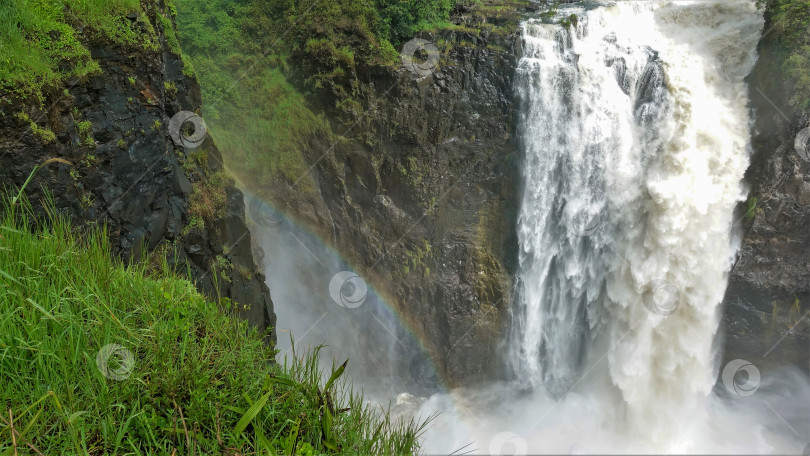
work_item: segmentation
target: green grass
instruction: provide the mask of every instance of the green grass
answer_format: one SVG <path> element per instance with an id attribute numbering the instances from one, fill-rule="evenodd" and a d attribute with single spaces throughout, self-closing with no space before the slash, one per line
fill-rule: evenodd
<path id="1" fill-rule="evenodd" d="M 107 236 L 99 230 L 79 235 L 66 220 L 53 214 L 43 221 L 34 219 L 23 198 L 14 204 L 5 198 L 0 223 L 0 454 L 30 453 L 55 454 L 175 454 L 251 454 L 351 454 L 407 454 L 419 451 L 417 439 L 426 424 L 392 422 L 386 413 L 368 409 L 341 376 L 344 368 L 335 366 L 328 382 L 318 368 L 318 350 L 303 356 L 293 353 L 293 361 L 284 365 L 273 364 L 274 350 L 262 342 L 260 334 L 200 295 L 189 281 L 171 275 L 165 261 L 127 267 L 111 259 Z M 117 354 L 109 358 L 110 378 L 96 364 L 101 348 L 116 343 L 132 353 L 134 364 L 121 363 Z"/>
<path id="2" fill-rule="evenodd" d="M 99 71 L 98 64 L 92 60 L 84 42 L 91 37 L 106 38 L 117 44 L 143 46 L 153 49 L 159 48 L 151 23 L 145 17 L 139 0 L 5 0 L 0 3 L 0 89 L 9 91 L 25 96 L 34 96 L 41 99 L 43 90 L 59 87 L 72 77 L 81 77 Z M 137 23 L 143 26 L 148 33 L 143 33 L 126 16 L 133 12 L 138 14 Z"/>
<path id="3" fill-rule="evenodd" d="M 758 197 L 750 196 L 747 202 L 748 206 L 745 216 L 746 220 L 750 223 L 755 217 L 757 213 Z"/>
<path id="4" fill-rule="evenodd" d="M 326 124 L 310 110 L 304 98 L 284 77 L 279 69 L 268 66 L 257 68 L 252 75 L 244 77 L 238 71 L 225 67 L 218 60 L 192 55 L 203 92 L 203 116 L 230 169 L 242 177 L 252 176 L 256 181 L 266 182 L 280 175 L 292 183 L 302 176 L 306 168 L 303 152 L 307 146 L 307 139 L 318 133 L 327 131 Z"/>

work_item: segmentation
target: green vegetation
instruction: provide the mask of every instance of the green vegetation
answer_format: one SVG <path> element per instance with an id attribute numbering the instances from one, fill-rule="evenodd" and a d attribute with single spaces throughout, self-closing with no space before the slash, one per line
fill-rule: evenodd
<path id="1" fill-rule="evenodd" d="M 164 88 L 167 93 L 173 94 L 177 94 L 178 89 L 177 88 L 175 83 L 171 81 L 164 81 Z"/>
<path id="2" fill-rule="evenodd" d="M 766 17 L 773 28 L 771 33 L 775 34 L 774 38 L 778 47 L 778 51 L 782 72 L 795 83 L 795 94 L 791 101 L 794 108 L 798 110 L 805 110 L 810 109 L 810 0 L 758 0 L 758 5 L 766 8 Z"/>
<path id="3" fill-rule="evenodd" d="M 325 124 L 308 109 L 304 98 L 286 79 L 282 72 L 288 67 L 283 55 L 286 46 L 279 37 L 277 19 L 279 12 L 272 14 L 272 8 L 281 8 L 282 3 L 271 5 L 256 1 L 210 0 L 198 1 L 182 0 L 177 2 L 179 13 L 177 19 L 183 47 L 196 67 L 204 98 L 203 118 L 224 152 L 227 164 L 239 174 L 249 174 L 262 181 L 280 174 L 290 180 L 298 179 L 306 167 L 302 154 L 306 138 L 315 132 L 325 130 Z"/>
<path id="4" fill-rule="evenodd" d="M 377 5 L 381 19 L 388 33 L 382 33 L 383 37 L 390 40 L 395 44 L 399 44 L 409 40 L 420 30 L 429 29 L 438 25 L 448 24 L 449 15 L 453 8 L 457 6 L 467 8 L 477 4 L 481 4 L 482 0 L 469 0 L 465 1 L 449 0 L 422 1 L 416 0 L 378 0 Z"/>
<path id="5" fill-rule="evenodd" d="M 746 220 L 750 223 L 755 217 L 757 213 L 758 198 L 754 196 L 750 196 L 747 202 L 748 207 L 745 216 Z"/>
<path id="6" fill-rule="evenodd" d="M 425 277 L 430 276 L 430 268 L 426 265 L 433 257 L 431 244 L 426 239 L 422 239 L 422 246 L 416 246 L 414 250 L 408 249 L 405 250 L 405 254 L 407 258 L 403 271 L 405 275 L 412 273 L 420 272 Z"/>
<path id="7" fill-rule="evenodd" d="M 52 130 L 46 127 L 39 127 L 25 112 L 21 112 L 17 114 L 16 113 L 16 117 L 21 120 L 29 123 L 29 127 L 34 135 L 36 136 L 45 143 L 49 143 L 55 141 L 56 137 Z"/>
<path id="8" fill-rule="evenodd" d="M 305 173 L 308 164 L 303 155 L 314 135 L 330 135 L 331 128 L 319 113 L 326 109 L 337 109 L 340 119 L 348 124 L 364 117 L 358 75 L 372 67 L 398 64 L 399 56 L 394 47 L 412 38 L 417 31 L 447 24 L 452 8 L 467 8 L 480 4 L 480 0 L 305 0 L 268 2 L 256 0 L 176 0 L 178 12 L 177 20 L 182 46 L 197 70 L 204 97 L 203 116 L 222 150 L 229 167 L 248 181 L 267 183 L 279 176 L 296 183 Z"/>
<path id="9" fill-rule="evenodd" d="M 205 227 L 205 223 L 201 216 L 195 215 L 191 215 L 189 222 L 181 231 L 181 236 L 187 236 L 192 230 L 196 229 L 203 230 Z"/>
<path id="10" fill-rule="evenodd" d="M 293 351 L 291 361 L 281 366 L 272 362 L 276 351 L 262 341 L 263 336 L 200 295 L 189 281 L 173 276 L 164 259 L 151 269 L 146 263 L 127 266 L 112 260 L 108 239 L 102 230 L 80 235 L 59 215 L 35 221 L 24 198 L 5 199 L 0 217 L 0 374 L 0 452 L 7 454 L 390 454 L 406 454 L 418 451 L 417 438 L 426 424 L 392 422 L 387 414 L 364 407 L 362 398 L 352 393 L 341 375 L 347 365 L 333 366 L 331 376 L 318 370 L 318 350 L 303 357 Z"/>
<path id="11" fill-rule="evenodd" d="M 86 154 L 84 158 L 83 158 L 81 162 L 84 166 L 89 167 L 93 166 L 95 164 L 96 158 L 94 155 L 90 154 Z"/>
<path id="12" fill-rule="evenodd" d="M 189 214 L 192 218 L 196 216 L 205 221 L 211 222 L 220 217 L 224 216 L 227 205 L 227 196 L 225 186 L 230 183 L 228 177 L 223 170 L 206 176 L 199 176 L 193 184 L 193 189 L 189 199 Z"/>
<path id="13" fill-rule="evenodd" d="M 571 27 L 576 28 L 578 23 L 578 16 L 575 14 L 570 14 L 569 16 L 561 20 L 560 23 L 563 27 L 567 28 Z"/>
<path id="14" fill-rule="evenodd" d="M 86 120 L 76 123 L 77 130 L 83 143 L 89 146 L 94 146 L 95 142 L 92 136 L 92 126 L 91 122 Z"/>
<path id="15" fill-rule="evenodd" d="M 49 88 L 57 88 L 73 77 L 82 77 L 100 70 L 98 64 L 91 59 L 89 51 L 83 43 L 85 38 L 95 37 L 107 39 L 121 45 L 146 47 L 155 50 L 160 48 L 152 24 L 146 17 L 139 0 L 7 0 L 0 3 L 0 89 L 14 92 L 24 96 L 34 96 L 42 101 L 43 91 Z M 136 13 L 136 20 L 131 20 L 126 17 L 132 13 Z"/>

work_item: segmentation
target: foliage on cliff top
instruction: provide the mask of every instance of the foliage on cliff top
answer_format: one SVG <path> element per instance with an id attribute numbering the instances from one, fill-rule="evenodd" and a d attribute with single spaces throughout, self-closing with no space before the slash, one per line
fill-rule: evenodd
<path id="1" fill-rule="evenodd" d="M 398 63 L 398 54 L 393 46 L 411 38 L 416 31 L 433 23 L 447 22 L 451 9 L 458 5 L 468 6 L 481 0 L 282 0 L 270 2 L 254 0 L 176 0 L 178 12 L 177 21 L 183 48 L 195 64 L 205 102 L 204 115 L 223 152 L 229 167 L 247 180 L 266 183 L 279 176 L 296 183 L 305 173 L 307 165 L 303 153 L 314 133 L 329 133 L 329 125 L 315 114 L 312 102 L 327 103 L 324 93 L 337 98 L 336 102 L 350 111 L 357 106 L 357 74 L 366 72 L 372 67 Z"/>
<path id="2" fill-rule="evenodd" d="M 810 0 L 757 0 L 758 5 L 765 7 L 766 17 L 773 28 L 771 32 L 775 34 L 776 42 L 780 47 L 779 51 L 782 62 L 781 70 L 795 83 L 795 93 L 791 101 L 795 110 L 810 110 Z"/>
<path id="3" fill-rule="evenodd" d="M 287 64 L 282 52 L 284 45 L 275 34 L 275 22 L 268 11 L 276 2 L 236 2 L 232 0 L 179 0 L 177 4 L 178 10 L 177 21 L 184 52 L 190 57 L 196 69 L 204 100 L 203 114 L 230 169 L 243 176 L 248 170 L 260 180 L 280 174 L 293 181 L 303 173 L 305 164 L 301 151 L 306 137 L 325 128 L 322 122 L 309 110 L 303 97 L 285 78 L 282 72 Z"/>
<path id="4" fill-rule="evenodd" d="M 404 454 L 418 451 L 417 437 L 425 425 L 392 423 L 387 414 L 371 411 L 348 388 L 340 375 L 344 368 L 334 368 L 328 383 L 317 369 L 317 351 L 282 366 L 271 363 L 275 350 L 265 345 L 257 332 L 202 297 L 188 281 L 172 276 L 165 262 L 150 270 L 140 265 L 126 267 L 111 259 L 108 240 L 102 230 L 79 236 L 62 216 L 35 221 L 23 199 L 12 206 L 6 198 L 0 211 L 0 405 L 0 454 L 257 454 L 384 454 Z M 123 349 L 99 358 L 107 344 L 118 344 L 132 354 L 132 363 L 126 363 Z"/>
<path id="5" fill-rule="evenodd" d="M 158 47 L 154 30 L 139 0 L 7 0 L 0 3 L 0 90 L 42 98 L 42 89 L 59 87 L 72 77 L 81 77 L 99 70 L 98 65 L 92 59 L 86 45 L 87 39 L 93 36 L 101 36 L 121 45 L 135 45 L 154 49 Z"/>

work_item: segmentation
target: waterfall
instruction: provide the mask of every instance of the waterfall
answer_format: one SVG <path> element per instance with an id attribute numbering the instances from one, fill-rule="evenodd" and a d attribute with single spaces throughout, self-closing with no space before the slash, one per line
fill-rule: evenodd
<path id="1" fill-rule="evenodd" d="M 790 367 L 764 369 L 754 397 L 731 396 L 715 383 L 718 372 L 715 340 L 721 304 L 741 231 L 733 210 L 748 195 L 742 180 L 751 155 L 748 92 L 744 78 L 753 68 L 764 21 L 752 0 L 624 1 L 609 3 L 584 2 L 563 7 L 558 16 L 570 24 L 546 23 L 546 19 L 529 19 L 522 23 L 522 54 L 515 81 L 520 108 L 519 135 L 523 165 L 523 196 L 518 219 L 519 265 L 506 360 L 512 374 L 511 380 L 433 395 L 421 406 L 420 415 L 443 412 L 423 439 L 428 454 L 496 454 L 677 453 L 776 454 L 799 453 L 806 444 L 810 387 L 806 375 Z"/>
<path id="2" fill-rule="evenodd" d="M 521 106 L 520 133 L 524 164 L 524 190 L 518 223 L 519 253 L 518 301 L 514 314 L 511 361 L 516 377 L 531 389 L 544 388 L 554 398 L 564 397 L 604 357 L 611 385 L 615 387 L 629 426 L 656 440 L 667 439 L 667 429 L 694 412 L 699 414 L 715 382 L 713 343 L 719 320 L 719 310 L 736 250 L 734 208 L 747 195 L 742 180 L 750 156 L 748 97 L 743 77 L 752 70 L 763 22 L 752 0 L 616 2 L 581 11 L 568 27 L 532 19 L 522 24 L 523 55 L 517 73 L 517 90 Z"/>

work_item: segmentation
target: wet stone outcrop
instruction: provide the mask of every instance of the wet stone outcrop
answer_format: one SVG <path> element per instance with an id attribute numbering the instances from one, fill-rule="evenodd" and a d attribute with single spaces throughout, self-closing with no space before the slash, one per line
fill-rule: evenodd
<path id="1" fill-rule="evenodd" d="M 779 44 L 770 33 L 759 45 L 759 61 L 747 80 L 755 116 L 752 162 L 745 179 L 751 188 L 749 199 L 738 211 L 735 229 L 742 237 L 741 250 L 732 271 L 724 305 L 723 323 L 724 333 L 724 363 L 741 357 L 763 368 L 792 362 L 807 372 L 810 343 L 810 318 L 805 318 L 810 308 L 810 184 L 810 163 L 794 143 L 798 133 L 808 126 L 808 115 L 793 111 L 789 102 L 794 93 L 792 85 L 780 71 Z"/>
<path id="2" fill-rule="evenodd" d="M 145 260 L 152 250 L 166 256 L 180 275 L 188 271 L 200 290 L 215 299 L 230 298 L 237 313 L 271 337 L 275 319 L 269 291 L 251 253 L 251 236 L 246 227 L 243 198 L 224 173 L 220 155 L 210 136 L 197 148 L 190 149 L 175 144 L 168 131 L 171 118 L 180 111 L 200 111 L 201 99 L 197 79 L 186 74 L 182 59 L 167 46 L 161 20 L 151 19 L 160 39 L 160 50 L 121 46 L 98 38 L 86 44 L 102 72 L 51 90 L 42 104 L 0 93 L 0 182 L 20 188 L 35 166 L 55 157 L 70 163 L 51 162 L 38 171 L 25 192 L 41 215 L 46 192 L 52 195 L 56 210 L 70 216 L 76 226 L 104 225 L 109 232 L 113 251 L 125 261 Z"/>
<path id="3" fill-rule="evenodd" d="M 350 141 L 313 137 L 305 154 L 314 188 L 282 182 L 260 184 L 259 193 L 274 201 L 284 212 L 335 246 L 365 280 L 382 294 L 420 338 L 443 380 L 449 385 L 467 384 L 496 377 L 504 369 L 498 364 L 510 308 L 517 249 L 515 222 L 519 201 L 520 159 L 515 137 L 517 116 L 513 80 L 520 53 L 519 21 L 526 5 L 515 3 L 497 17 L 457 16 L 456 27 L 419 35 L 429 53 L 417 71 L 404 64 L 395 69 L 376 70 L 358 78 L 363 112 L 350 119 L 325 111 L 336 132 L 350 131 L 351 126 L 370 134 Z M 418 348 L 399 347 L 395 362 L 404 378 L 410 373 L 414 383 L 426 383 Z M 433 66 L 430 51 L 439 54 Z"/>

